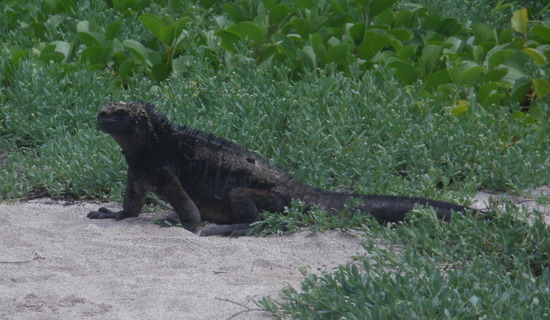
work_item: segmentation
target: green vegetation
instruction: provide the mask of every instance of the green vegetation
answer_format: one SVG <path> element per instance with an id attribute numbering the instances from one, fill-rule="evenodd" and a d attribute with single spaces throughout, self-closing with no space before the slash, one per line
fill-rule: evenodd
<path id="1" fill-rule="evenodd" d="M 539 1 L 495 1 L 488 7 L 485 1 L 392 1 L 370 0 L 343 1 L 275 0 L 254 1 L 134 0 L 100 1 L 34 0 L 25 2 L 8 0 L 0 2 L 0 200 L 38 196 L 120 199 L 124 187 L 125 163 L 113 140 L 96 130 L 95 117 L 100 105 L 111 100 L 143 100 L 155 102 L 171 120 L 231 139 L 263 155 L 304 183 L 332 190 L 344 188 L 355 192 L 420 196 L 468 204 L 468 198 L 479 189 L 517 193 L 550 182 L 548 129 L 550 34 L 549 10 Z M 447 225 L 435 221 L 429 209 L 421 209 L 406 223 L 393 227 L 377 226 L 367 218 L 333 219 L 316 210 L 302 216 L 302 205 L 296 202 L 284 216 L 266 214 L 266 221 L 257 225 L 260 234 L 291 232 L 306 226 L 312 230 L 369 226 L 367 251 L 369 258 L 330 274 L 306 277 L 301 292 L 288 288 L 279 300 L 267 299 L 258 302 L 275 315 L 292 315 L 297 318 L 354 318 L 352 307 L 374 318 L 545 318 L 548 307 L 548 228 L 537 215 L 527 222 L 527 214 L 511 207 L 496 212 L 490 222 L 460 216 Z M 387 246 L 381 249 L 374 246 L 374 240 L 383 238 Z"/>
<path id="2" fill-rule="evenodd" d="M 354 209 L 361 205 L 361 200 L 355 204 L 356 199 L 346 204 L 346 208 L 342 211 L 340 215 L 332 216 L 325 211 L 315 206 L 309 207 L 302 201 L 298 200 L 294 200 L 290 208 L 285 207 L 285 214 L 264 212 L 263 216 L 264 220 L 254 223 L 252 229 L 248 232 L 252 235 L 261 236 L 272 234 L 292 233 L 306 229 L 313 232 L 333 229 L 336 228 L 348 228 L 361 229 L 370 227 L 377 224 L 373 217 L 365 215 Z"/>
<path id="3" fill-rule="evenodd" d="M 480 221 L 467 217 L 455 216 L 451 224 L 440 223 L 432 210 L 418 210 L 409 221 L 396 228 L 372 227 L 366 239 L 366 256 L 356 258 L 356 262 L 350 265 L 340 266 L 337 272 L 318 275 L 307 275 L 299 290 L 287 286 L 281 295 L 282 302 L 269 297 L 257 302 L 261 307 L 270 311 L 279 319 L 288 316 L 298 319 L 471 319 L 475 318 L 504 319 L 547 319 L 550 302 L 547 283 L 550 277 L 548 266 L 550 244 L 547 238 L 548 228 L 541 215 L 532 223 L 523 220 L 525 216 L 510 207 L 490 221 Z M 379 238 L 386 239 L 381 244 Z"/>

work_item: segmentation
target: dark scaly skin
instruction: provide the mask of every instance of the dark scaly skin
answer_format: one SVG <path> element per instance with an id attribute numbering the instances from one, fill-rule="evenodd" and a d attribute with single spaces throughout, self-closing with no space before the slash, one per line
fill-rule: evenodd
<path id="1" fill-rule="evenodd" d="M 374 216 L 380 222 L 399 222 L 417 205 L 432 206 L 440 219 L 449 220 L 453 211 L 466 211 L 468 207 L 427 199 L 395 196 L 351 194 L 325 191 L 301 184 L 256 154 L 228 141 L 171 123 L 150 104 L 141 102 L 120 103 L 111 102 L 103 106 L 98 115 L 98 125 L 101 130 L 111 135 L 120 146 L 128 164 L 127 182 L 122 211 L 114 212 L 103 207 L 87 215 L 92 219 L 112 219 L 119 220 L 139 215 L 144 205 L 147 191 L 153 192 L 172 206 L 184 227 L 191 231 L 195 231 L 200 222 L 204 220 L 220 224 L 201 231 L 201 236 L 218 235 L 244 236 L 252 223 L 261 220 L 261 211 L 280 212 L 291 203 L 291 199 L 301 199 L 309 205 L 317 205 L 331 214 L 338 214 L 352 197 L 363 201 L 359 209 Z"/>

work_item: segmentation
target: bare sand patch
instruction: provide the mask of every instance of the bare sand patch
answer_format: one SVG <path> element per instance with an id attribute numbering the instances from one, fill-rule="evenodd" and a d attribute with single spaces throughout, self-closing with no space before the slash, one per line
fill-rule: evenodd
<path id="1" fill-rule="evenodd" d="M 310 272 L 331 271 L 339 265 L 351 262 L 353 255 L 364 254 L 361 238 L 341 231 L 333 231 L 318 233 L 303 232 L 290 236 L 258 238 L 254 237 L 231 238 L 217 237 L 200 237 L 181 228 L 161 228 L 152 222 L 164 213 L 144 213 L 139 217 L 116 222 L 112 220 L 91 220 L 86 218 L 87 212 L 97 209 L 98 205 L 84 202 L 66 206 L 58 201 L 37 201 L 0 205 L 0 319 L 225 319 L 246 309 L 230 301 L 257 308 L 247 297 L 260 298 L 267 295 L 277 295 L 286 282 L 298 287 L 303 277 L 298 267 L 309 267 Z M 246 312 L 235 319 L 265 319 L 268 315 L 261 312 Z"/>

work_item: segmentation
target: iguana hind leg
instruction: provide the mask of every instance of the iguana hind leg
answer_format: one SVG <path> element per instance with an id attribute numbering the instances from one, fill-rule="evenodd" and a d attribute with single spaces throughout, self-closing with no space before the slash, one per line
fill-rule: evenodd
<path id="1" fill-rule="evenodd" d="M 211 226 L 201 232 L 200 236 L 221 235 L 229 236 L 233 237 L 244 236 L 250 228 L 251 223 L 261 220 L 260 212 L 264 211 L 277 212 L 282 211 L 289 201 L 278 193 L 273 192 L 260 189 L 244 188 L 235 188 L 230 192 L 229 197 L 232 211 L 235 223 L 231 224 Z"/>

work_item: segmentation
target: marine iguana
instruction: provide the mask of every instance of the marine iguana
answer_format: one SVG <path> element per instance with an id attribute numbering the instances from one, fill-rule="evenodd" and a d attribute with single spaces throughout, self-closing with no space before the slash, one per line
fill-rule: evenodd
<path id="1" fill-rule="evenodd" d="M 144 205 L 147 191 L 152 191 L 173 207 L 184 227 L 193 232 L 202 220 L 219 224 L 203 230 L 200 236 L 219 235 L 244 236 L 252 223 L 261 220 L 261 211 L 280 212 L 291 203 L 291 199 L 300 199 L 309 205 L 316 205 L 333 215 L 341 212 L 350 198 L 359 198 L 362 202 L 358 209 L 362 212 L 372 214 L 379 222 L 396 222 L 404 219 L 405 215 L 417 205 L 433 206 L 439 219 L 448 220 L 453 211 L 466 211 L 467 207 L 434 200 L 402 196 L 366 195 L 325 191 L 300 183 L 255 153 L 251 152 L 232 142 L 182 126 L 173 124 L 150 103 L 138 102 L 109 102 L 102 107 L 97 117 L 99 129 L 111 135 L 120 146 L 128 164 L 126 188 L 123 201 L 123 210 L 115 212 L 103 207 L 86 215 L 91 219 L 122 219 L 138 216 Z"/>

